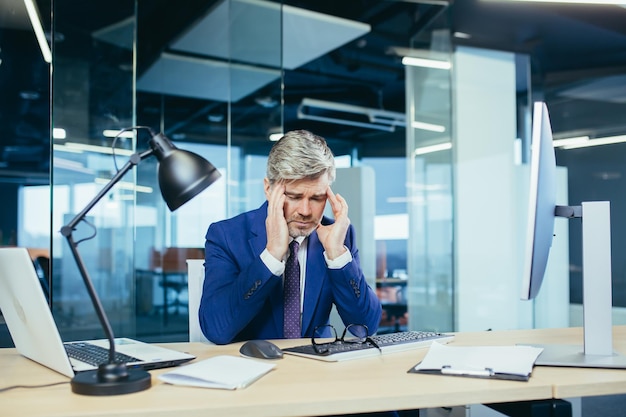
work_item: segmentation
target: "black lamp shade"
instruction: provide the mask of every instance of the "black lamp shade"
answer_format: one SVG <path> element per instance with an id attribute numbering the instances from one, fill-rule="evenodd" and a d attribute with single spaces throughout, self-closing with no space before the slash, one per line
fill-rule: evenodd
<path id="1" fill-rule="evenodd" d="M 198 194 L 222 176 L 219 172 L 209 161 L 194 153 L 176 148 L 166 136 L 157 133 L 150 141 L 150 145 L 159 161 L 158 178 L 162 196 L 170 210 L 174 211 Z"/>
<path id="2" fill-rule="evenodd" d="M 174 211 L 198 194 L 218 179 L 221 175 L 217 169 L 209 162 L 198 155 L 194 153 L 177 149 L 161 162 L 158 169 L 158 178 L 162 196 L 170 210 Z"/>

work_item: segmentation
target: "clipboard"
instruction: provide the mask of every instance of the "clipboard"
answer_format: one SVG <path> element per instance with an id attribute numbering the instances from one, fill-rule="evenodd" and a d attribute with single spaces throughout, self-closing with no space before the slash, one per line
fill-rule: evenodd
<path id="1" fill-rule="evenodd" d="M 451 346 L 433 342 L 423 360 L 408 370 L 408 373 L 417 373 L 491 379 L 522 381 L 529 381 L 535 361 L 543 349 L 538 347 L 518 345 L 510 346 Z"/>
<path id="2" fill-rule="evenodd" d="M 507 380 L 522 381 L 524 382 L 529 380 L 531 374 L 523 375 L 500 373 L 496 372 L 491 369 L 487 368 L 483 370 L 463 369 L 454 369 L 448 366 L 445 366 L 440 369 L 416 369 L 416 367 L 411 368 L 407 373 L 417 373 L 439 375 L 447 375 L 477 378 L 496 379 Z"/>

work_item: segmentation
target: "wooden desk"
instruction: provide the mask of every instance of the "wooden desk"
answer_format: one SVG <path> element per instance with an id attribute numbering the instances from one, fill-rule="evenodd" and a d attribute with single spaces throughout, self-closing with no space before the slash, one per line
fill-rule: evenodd
<path id="1" fill-rule="evenodd" d="M 626 370 L 535 366 L 531 379 L 541 379 L 553 383 L 553 398 L 568 398 L 588 396 L 626 394 Z M 564 344 L 583 345 L 583 335 L 582 328 L 568 328 L 566 329 L 546 329 L 499 331 L 491 332 L 482 339 L 482 344 L 500 345 L 520 343 L 527 344 Z M 626 326 L 613 326 L 613 340 L 614 350 L 626 355 Z M 454 342 L 457 345 L 471 345 L 476 341 L 475 336 L 481 337 L 479 333 L 462 333 L 461 337 L 457 337 Z"/>
<path id="2" fill-rule="evenodd" d="M 407 370 L 418 362 L 426 352 L 420 350 L 338 363 L 327 363 L 288 355 L 276 362 L 277 368 L 246 389 L 233 391 L 180 387 L 164 384 L 154 377 L 152 389 L 123 396 L 91 397 L 73 394 L 67 385 L 28 389 L 20 388 L 0 393 L 0 408 L 4 417 L 54 416 L 168 416 L 177 415 L 187 417 L 214 415 L 243 416 L 314 416 L 386 410 L 413 409 L 472 404 L 548 399 L 559 395 L 563 397 L 622 393 L 626 391 L 626 371 L 536 367 L 529 382 L 494 380 L 431 375 L 407 374 Z M 459 333 L 453 343 L 460 345 L 531 343 L 545 343 L 557 340 L 578 343 L 579 329 Z M 0 386 L 46 384 L 68 380 L 62 376 L 18 355 L 14 349 L 0 349 Z M 198 343 L 167 344 L 167 346 L 196 354 L 199 360 L 220 354 L 238 355 L 239 343 L 225 346 L 215 346 Z M 281 340 L 276 343 L 282 347 L 302 344 L 301 340 Z M 626 334 L 626 327 L 616 330 L 623 347 Z M 155 376 L 168 370 L 151 371 Z"/>
<path id="3" fill-rule="evenodd" d="M 558 367 L 535 367 L 538 372 L 533 371 L 533 374 L 554 382 L 553 398 L 568 398 L 590 396 L 621 394 L 626 393 L 626 370 L 609 369 L 574 368 Z M 534 330 L 532 335 L 533 343 L 542 344 L 576 344 L 582 346 L 583 340 L 582 328 L 573 328 L 569 329 L 560 329 L 556 331 L 548 329 Z M 613 342 L 614 350 L 624 355 L 626 354 L 626 326 L 613 326 Z"/>

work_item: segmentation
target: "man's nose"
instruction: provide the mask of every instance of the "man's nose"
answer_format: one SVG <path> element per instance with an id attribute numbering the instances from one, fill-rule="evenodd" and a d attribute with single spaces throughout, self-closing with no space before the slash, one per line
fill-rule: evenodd
<path id="1" fill-rule="evenodd" d="M 300 215 L 304 216 L 308 216 L 311 212 L 311 207 L 310 202 L 306 199 L 302 199 L 299 204 L 298 207 L 298 211 Z"/>

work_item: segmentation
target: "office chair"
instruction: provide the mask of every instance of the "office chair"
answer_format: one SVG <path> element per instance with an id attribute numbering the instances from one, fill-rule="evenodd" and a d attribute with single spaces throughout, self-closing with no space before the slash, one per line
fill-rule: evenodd
<path id="1" fill-rule="evenodd" d="M 200 327 L 198 314 L 204 279 L 204 259 L 186 259 L 188 275 L 187 283 L 188 287 L 189 328 L 189 342 L 202 342 L 212 344 L 204 335 Z"/>
<path id="2" fill-rule="evenodd" d="M 150 256 L 150 268 L 153 275 L 159 277 L 158 285 L 163 289 L 163 305 L 159 307 L 163 309 L 164 321 L 167 325 L 170 308 L 175 309 L 175 313 L 179 313 L 181 308 L 188 309 L 188 301 L 184 299 L 184 293 L 188 288 L 186 271 L 187 273 L 186 259 L 204 259 L 204 250 L 201 248 L 189 248 L 167 247 L 163 252 L 153 249 Z"/>
<path id="3" fill-rule="evenodd" d="M 50 278 L 51 274 L 50 267 L 50 259 L 45 256 L 38 256 L 33 259 L 33 263 L 38 277 L 43 291 L 46 297 L 46 299 L 50 304 Z"/>

